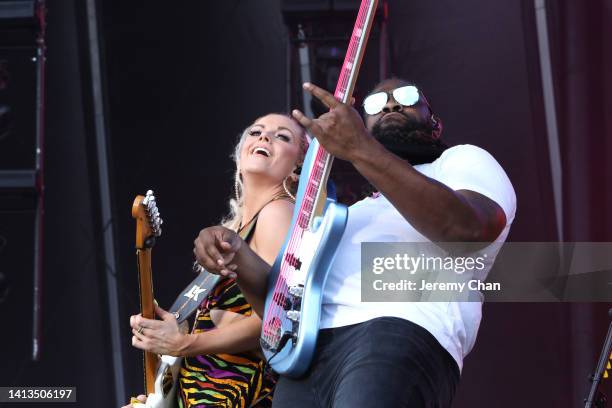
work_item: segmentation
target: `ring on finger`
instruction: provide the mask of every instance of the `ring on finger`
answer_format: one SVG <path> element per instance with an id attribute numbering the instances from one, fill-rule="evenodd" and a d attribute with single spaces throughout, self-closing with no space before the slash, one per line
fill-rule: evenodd
<path id="1" fill-rule="evenodd" d="M 137 331 L 138 334 L 142 334 L 142 333 L 144 329 L 144 328 L 143 326 L 139 326 L 139 329 Z"/>

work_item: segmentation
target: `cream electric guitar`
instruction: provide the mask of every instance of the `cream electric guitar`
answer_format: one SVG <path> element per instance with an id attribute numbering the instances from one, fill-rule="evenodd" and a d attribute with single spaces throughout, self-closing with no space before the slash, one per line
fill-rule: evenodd
<path id="1" fill-rule="evenodd" d="M 132 215 L 136 222 L 136 248 L 138 264 L 141 313 L 144 318 L 155 319 L 151 261 L 151 252 L 156 240 L 161 234 L 161 226 L 162 222 L 153 193 L 150 189 L 145 196 L 138 195 L 135 199 L 132 206 Z M 176 406 L 176 392 L 181 361 L 182 358 L 164 355 L 162 356 L 144 351 L 144 381 L 147 398 L 146 404 L 132 402 L 133 407 L 170 408 Z"/>

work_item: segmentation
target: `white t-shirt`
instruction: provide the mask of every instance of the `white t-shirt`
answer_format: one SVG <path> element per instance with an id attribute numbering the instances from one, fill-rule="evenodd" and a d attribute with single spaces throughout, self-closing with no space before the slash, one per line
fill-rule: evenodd
<path id="1" fill-rule="evenodd" d="M 463 359 L 473 347 L 481 318 L 481 302 L 361 302 L 361 242 L 428 242 L 429 240 L 411 226 L 383 195 L 376 198 L 367 198 L 350 206 L 346 229 L 342 238 L 324 290 L 321 323 L 321 328 L 339 327 L 362 322 L 378 317 L 389 316 L 404 318 L 428 330 L 451 355 L 462 369 Z M 433 163 L 413 166 L 421 173 L 444 184 L 454 190 L 470 190 L 484 195 L 497 203 L 504 211 L 507 219 L 506 226 L 493 244 L 486 248 L 488 256 L 485 269 L 479 279 L 484 279 L 494 261 L 497 252 L 491 248 L 497 243 L 497 251 L 506 238 L 516 212 L 516 196 L 510 180 L 496 160 L 487 151 L 472 145 L 459 145 L 448 149 Z"/>

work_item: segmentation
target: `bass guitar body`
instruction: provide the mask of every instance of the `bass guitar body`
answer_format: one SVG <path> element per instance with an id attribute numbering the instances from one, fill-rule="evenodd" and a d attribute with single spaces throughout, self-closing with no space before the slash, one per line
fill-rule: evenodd
<path id="1" fill-rule="evenodd" d="M 327 198 L 324 215 L 313 219 L 313 223 L 303 231 L 299 245 L 293 245 L 289 237 L 281 252 L 283 256 L 278 258 L 273 266 L 269 279 L 269 284 L 274 286 L 274 290 L 269 291 L 266 301 L 266 316 L 270 324 L 263 327 L 261 340 L 264 354 L 275 371 L 282 374 L 298 376 L 308 368 L 313 355 L 319 328 L 321 306 L 324 286 L 339 243 L 345 228 L 348 212 L 347 207 Z M 301 200 L 310 200 L 304 190 L 307 184 L 300 182 L 300 186 L 296 208 L 300 208 Z M 293 217 L 292 226 L 299 228 L 300 213 L 296 212 Z M 307 156 L 303 168 L 307 169 L 312 158 Z M 308 173 L 302 173 L 301 179 L 308 178 Z M 316 150 L 311 148 L 309 155 Z"/>

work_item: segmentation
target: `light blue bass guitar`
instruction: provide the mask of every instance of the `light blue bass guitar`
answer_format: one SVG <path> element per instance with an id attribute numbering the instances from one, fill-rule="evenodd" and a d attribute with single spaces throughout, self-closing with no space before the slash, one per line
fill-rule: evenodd
<path id="1" fill-rule="evenodd" d="M 346 207 L 327 197 L 326 186 L 333 159 L 315 139 L 310 145 L 303 165 L 292 223 L 284 245 L 274 264 L 270 274 L 260 342 L 265 356 L 274 371 L 280 374 L 295 377 L 304 373 L 309 366 L 315 349 L 319 326 L 323 288 L 346 224 L 348 212 Z M 342 103 L 350 101 L 378 2 L 377 0 L 362 0 L 360 8 L 334 95 Z"/>

